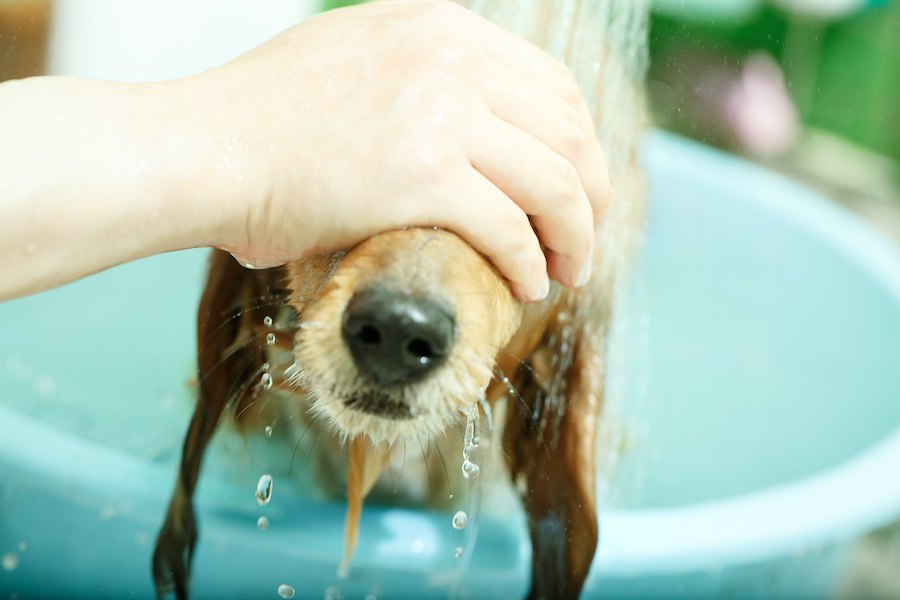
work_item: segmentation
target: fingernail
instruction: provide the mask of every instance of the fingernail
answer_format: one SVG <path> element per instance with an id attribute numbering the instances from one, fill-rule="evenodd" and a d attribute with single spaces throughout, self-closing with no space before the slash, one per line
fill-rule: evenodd
<path id="1" fill-rule="evenodd" d="M 593 259 L 591 255 L 583 266 L 575 283 L 575 287 L 580 287 L 586 284 L 589 280 L 591 276 L 592 272 L 592 267 Z"/>
<path id="2" fill-rule="evenodd" d="M 540 301 L 547 297 L 549 290 L 549 279 L 545 274 L 540 285 L 537 290 L 530 298 L 531 301 Z"/>

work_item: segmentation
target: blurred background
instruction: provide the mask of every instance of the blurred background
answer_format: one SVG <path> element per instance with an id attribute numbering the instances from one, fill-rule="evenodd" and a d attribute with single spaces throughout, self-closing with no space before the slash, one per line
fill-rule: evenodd
<path id="1" fill-rule="evenodd" d="M 888 0 L 654 0 L 650 28 L 648 90 L 655 125 L 744 157 L 800 181 L 850 209 L 896 241 L 900 241 L 900 2 Z M 185 75 L 226 61 L 236 44 L 250 49 L 283 27 L 319 9 L 351 3 L 328 0 L 271 0 L 263 9 L 249 0 L 222 3 L 198 0 L 189 12 L 209 20 L 201 30 L 195 28 L 196 19 L 185 18 L 184 2 L 129 3 L 112 0 L 0 0 L 0 81 L 47 73 L 65 73 L 114 79 L 171 77 L 173 72 Z M 850 598 L 900 598 L 900 526 L 900 522 L 869 536 L 859 544 L 841 595 Z M 78 36 L 79 24 L 107 18 L 113 13 L 146 24 L 139 31 L 109 28 L 90 41 Z M 179 45 L 186 39 L 201 49 L 186 60 Z M 104 54 L 105 61 L 90 60 Z"/>

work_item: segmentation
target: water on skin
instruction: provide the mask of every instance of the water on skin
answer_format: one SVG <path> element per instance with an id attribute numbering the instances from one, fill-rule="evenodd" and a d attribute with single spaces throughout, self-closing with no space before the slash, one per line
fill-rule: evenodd
<path id="1" fill-rule="evenodd" d="M 272 476 L 268 474 L 263 474 L 259 480 L 256 489 L 256 497 L 259 505 L 264 506 L 268 504 L 271 499 L 274 484 Z"/>

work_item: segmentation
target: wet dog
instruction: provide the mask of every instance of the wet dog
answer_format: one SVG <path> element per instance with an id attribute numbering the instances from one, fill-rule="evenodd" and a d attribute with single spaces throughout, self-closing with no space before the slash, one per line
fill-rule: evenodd
<path id="1" fill-rule="evenodd" d="M 639 69 L 618 67 L 616 41 L 609 36 L 588 48 L 570 47 L 566 57 L 589 96 L 609 158 L 616 195 L 594 257 L 595 275 L 587 287 L 576 290 L 554 287 L 546 301 L 525 306 L 518 302 L 492 265 L 454 234 L 439 229 L 419 228 L 384 232 L 345 252 L 290 263 L 281 269 L 247 271 L 225 253 L 215 251 L 199 309 L 198 336 L 199 399 L 186 436 L 176 487 L 154 553 L 153 570 L 158 590 L 187 598 L 190 565 L 197 534 L 193 497 L 204 452 L 221 418 L 228 413 L 245 422 L 260 422 L 267 398 L 278 398 L 280 409 L 309 420 L 328 438 L 325 456 L 342 452 L 350 458 L 320 469 L 323 487 L 347 482 L 350 549 L 354 540 L 352 522 L 396 444 L 409 439 L 432 444 L 483 398 L 489 406 L 505 405 L 503 422 L 494 424 L 501 435 L 506 467 L 527 513 L 533 552 L 531 598 L 574 598 L 579 595 L 596 551 L 598 535 L 596 504 L 596 435 L 602 406 L 606 339 L 616 279 L 627 254 L 642 195 L 634 148 L 643 122 Z M 552 31 L 568 39 L 588 39 L 574 29 L 603 33 L 611 17 L 586 10 L 589 3 L 571 2 L 583 20 L 568 18 L 567 30 L 546 14 L 530 37 L 545 48 L 553 46 Z M 612 125 L 604 112 L 617 102 L 623 105 Z M 495 14 L 502 24 L 514 15 Z M 608 84 L 615 83 L 618 91 L 609 94 Z"/>

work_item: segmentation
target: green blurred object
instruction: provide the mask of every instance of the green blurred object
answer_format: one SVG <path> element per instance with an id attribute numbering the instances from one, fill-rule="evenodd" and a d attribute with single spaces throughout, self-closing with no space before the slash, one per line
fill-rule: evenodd
<path id="1" fill-rule="evenodd" d="M 692 122 L 690 102 L 691 84 L 684 74 L 704 69 L 735 70 L 750 53 L 763 51 L 771 55 L 783 69 L 790 94 L 806 126 L 824 129 L 897 160 L 900 154 L 900 2 L 892 2 L 867 9 L 840 21 L 828 22 L 762 5 L 753 13 L 718 14 L 715 18 L 700 19 L 701 10 L 691 16 L 663 9 L 655 13 L 651 20 L 650 50 L 651 56 L 651 92 L 655 110 L 663 124 L 702 140 L 720 144 L 714 131 L 703 131 L 704 125 Z"/>
<path id="2" fill-rule="evenodd" d="M 360 3 L 363 0 L 322 0 L 322 11 L 325 11 Z"/>

